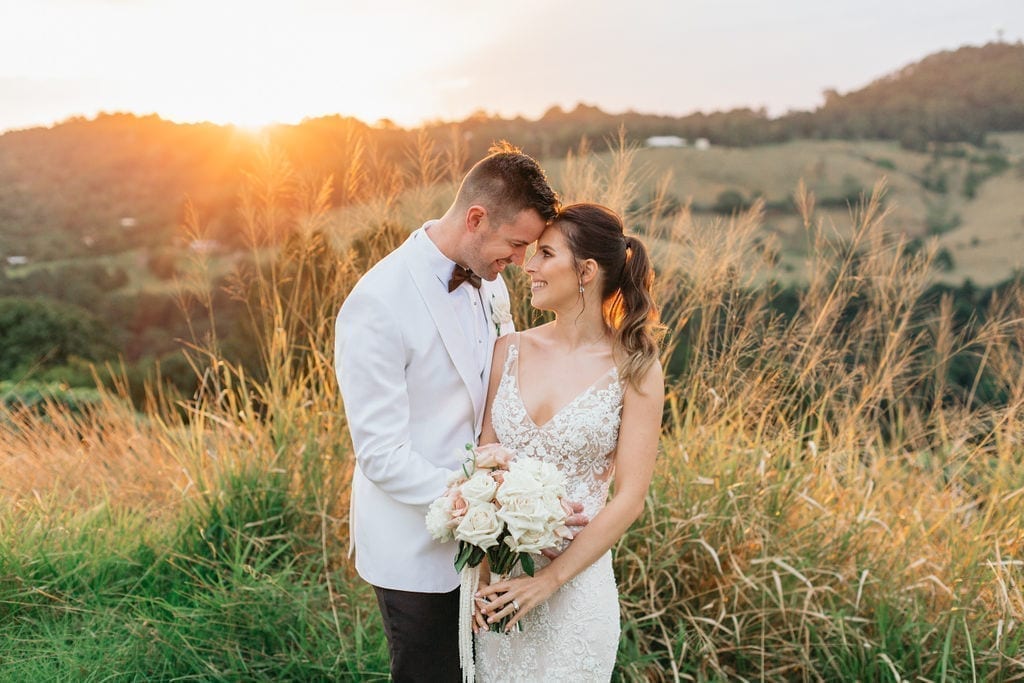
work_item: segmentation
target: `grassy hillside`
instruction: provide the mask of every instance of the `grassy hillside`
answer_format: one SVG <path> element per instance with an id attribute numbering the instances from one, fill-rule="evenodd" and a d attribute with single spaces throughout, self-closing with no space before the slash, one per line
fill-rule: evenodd
<path id="1" fill-rule="evenodd" d="M 706 138 L 716 145 L 746 148 L 789 141 L 835 139 L 900 141 L 905 147 L 925 152 L 933 142 L 964 141 L 981 145 L 990 134 L 1024 129 L 1024 45 L 994 43 L 931 55 L 852 93 L 830 93 L 819 109 L 770 119 L 766 112 L 747 109 L 670 117 L 631 112 L 612 114 L 584 104 L 569 112 L 554 107 L 538 120 L 506 119 L 479 113 L 459 122 L 439 122 L 410 131 L 383 123 L 374 127 L 341 115 L 311 119 L 294 126 L 275 126 L 256 136 L 228 126 L 179 125 L 150 116 L 105 113 L 92 120 L 75 118 L 54 126 L 0 134 L 0 256 L 27 255 L 35 259 L 57 259 L 72 255 L 86 256 L 169 244 L 184 217 L 183 200 L 188 195 L 204 217 L 211 236 L 237 246 L 241 221 L 231 208 L 247 173 L 259 173 L 266 144 L 289 160 L 297 174 L 308 179 L 330 174 L 336 179 L 330 199 L 337 208 L 376 197 L 376 188 L 421 175 L 460 177 L 468 162 L 483 155 L 494 139 L 510 139 L 536 157 L 560 159 L 585 136 L 599 145 L 623 126 L 634 143 L 653 135 L 677 134 L 689 139 Z M 865 176 L 864 169 L 830 155 L 825 168 L 819 164 L 822 152 L 801 153 L 798 145 L 758 157 L 768 167 L 742 187 L 772 195 L 786 194 L 775 180 L 788 182 L 800 174 L 830 192 L 850 190 L 843 178 Z M 740 179 L 710 163 L 700 177 L 714 197 L 717 189 L 735 186 Z M 920 164 L 885 146 L 877 152 L 904 174 Z M 433 145 L 437 154 L 426 158 L 415 151 L 424 141 Z M 681 195 L 699 197 L 704 190 L 690 186 Z"/>
<path id="2" fill-rule="evenodd" d="M 906 151 L 896 143 L 881 141 L 800 141 L 749 148 L 644 148 L 636 151 L 635 162 L 639 169 L 635 221 L 638 226 L 651 219 L 643 211 L 662 191 L 668 207 L 687 206 L 699 214 L 726 218 L 730 212 L 719 203 L 723 193 L 732 192 L 748 204 L 760 197 L 765 201 L 766 214 L 762 230 L 777 244 L 779 261 L 777 275 L 781 280 L 806 280 L 807 232 L 792 197 L 801 180 L 815 196 L 822 217 L 838 241 L 849 236 L 850 214 L 860 196 L 869 194 L 876 183 L 885 180 L 886 231 L 926 241 L 935 236 L 953 261 L 933 275 L 937 281 L 958 283 L 968 279 L 987 286 L 1006 279 L 1024 264 L 1024 209 L 1018 199 L 1024 191 L 1024 134 L 1005 134 L 996 138 L 999 149 L 983 149 L 964 144 L 948 147 L 935 154 Z M 565 171 L 566 160 L 557 160 L 545 164 L 557 186 Z M 597 155 L 601 163 L 611 166 L 612 152 Z"/>
<path id="3" fill-rule="evenodd" d="M 962 225 L 940 237 L 940 244 L 950 250 L 956 262 L 956 268 L 943 276 L 948 280 L 970 277 L 976 283 L 990 283 L 1013 272 L 1024 272 L 1024 203 L 1021 199 L 1024 194 L 1024 176 L 1019 167 L 1000 176 L 987 181 L 980 189 L 975 200 L 965 203 L 958 209 L 962 217 Z"/>
<path id="4" fill-rule="evenodd" d="M 636 155 L 638 193 L 634 206 L 639 221 L 649 220 L 641 211 L 653 201 L 661 187 L 670 206 L 688 205 L 696 212 L 728 214 L 717 205 L 722 194 L 733 190 L 748 204 L 760 196 L 768 204 L 764 230 L 777 238 L 780 249 L 780 278 L 800 279 L 807 247 L 806 234 L 792 198 L 801 180 L 814 193 L 824 218 L 842 235 L 852 206 L 879 181 L 885 180 L 888 231 L 925 239 L 935 236 L 953 257 L 953 268 L 936 274 L 941 281 L 960 282 L 968 278 L 979 284 L 993 284 L 1009 277 L 1024 264 L 1020 259 L 1024 212 L 1019 201 L 1024 184 L 1024 134 L 1004 134 L 995 138 L 1000 149 L 982 149 L 964 144 L 949 148 L 945 154 L 913 152 L 886 141 L 799 141 L 748 148 L 711 147 L 707 150 L 638 148 Z M 165 228 L 170 243 L 140 247 L 113 257 L 105 254 L 46 259 L 46 268 L 59 268 L 70 263 L 95 263 L 122 268 L 130 274 L 132 288 L 166 289 L 148 270 L 153 253 L 163 251 L 180 266 L 189 258 L 188 243 L 174 223 Z M 374 219 L 373 211 L 387 206 L 376 203 L 339 210 L 338 215 L 357 214 L 366 225 Z M 563 157 L 543 161 L 556 186 L 560 185 L 566 162 Z M 21 277 L 43 266 L 34 261 L 24 267 L 4 267 L 9 277 Z M 1005 160 L 1005 169 L 991 175 L 984 159 L 990 156 Z M 965 182 L 971 172 L 980 177 L 971 197 L 965 196 Z M 438 215 L 445 208 L 443 199 L 435 195 L 429 215 Z M 421 216 L 392 216 L 412 227 Z M 610 163 L 612 152 L 597 154 L 600 163 Z"/>

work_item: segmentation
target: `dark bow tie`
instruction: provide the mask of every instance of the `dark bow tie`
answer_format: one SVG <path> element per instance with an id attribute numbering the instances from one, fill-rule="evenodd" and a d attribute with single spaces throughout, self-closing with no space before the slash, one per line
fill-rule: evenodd
<path id="1" fill-rule="evenodd" d="M 470 270 L 465 268 L 458 264 L 455 264 L 451 277 L 448 283 L 448 292 L 452 292 L 464 282 L 468 282 L 474 287 L 479 289 L 481 286 L 481 277 Z"/>

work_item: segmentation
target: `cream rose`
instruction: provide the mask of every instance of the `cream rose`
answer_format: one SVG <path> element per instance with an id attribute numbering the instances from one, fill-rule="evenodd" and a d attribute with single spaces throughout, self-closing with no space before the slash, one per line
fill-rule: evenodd
<path id="1" fill-rule="evenodd" d="M 517 537 L 511 534 L 506 538 L 506 542 L 513 551 L 523 553 L 538 553 L 544 549 L 554 547 L 558 542 L 558 537 L 554 534 L 546 530 L 544 531 L 531 531 L 523 533 Z"/>
<path id="2" fill-rule="evenodd" d="M 464 498 L 458 488 L 449 492 L 446 496 L 450 502 L 450 507 L 449 512 L 450 520 L 447 525 L 449 529 L 455 528 L 462 520 L 469 508 L 469 502 Z"/>
<path id="3" fill-rule="evenodd" d="M 498 538 L 503 530 L 503 526 L 497 515 L 495 506 L 490 503 L 474 503 L 470 507 L 463 519 L 454 532 L 454 537 L 458 540 L 466 542 L 485 550 L 496 545 Z"/>
<path id="4" fill-rule="evenodd" d="M 552 519 L 549 508 L 540 499 L 523 497 L 511 497 L 504 500 L 497 514 L 499 518 L 506 526 L 510 535 L 514 542 L 513 549 L 519 550 L 519 546 L 524 543 L 529 544 L 550 531 Z"/>
<path id="5" fill-rule="evenodd" d="M 511 497 L 523 496 L 530 497 L 542 497 L 554 499 L 565 495 L 564 477 L 558 469 L 549 463 L 530 458 L 523 458 L 511 463 L 498 494 L 499 503 L 502 496 Z"/>
<path id="6" fill-rule="evenodd" d="M 445 542 L 453 539 L 453 535 L 448 523 L 451 522 L 452 500 L 446 496 L 442 496 L 434 501 L 429 507 L 426 517 L 426 527 L 431 536 L 436 540 L 441 542 Z"/>
<path id="7" fill-rule="evenodd" d="M 467 481 L 463 483 L 460 490 L 463 497 L 471 503 L 489 503 L 494 499 L 495 493 L 498 487 L 496 482 L 490 475 L 490 473 L 484 470 L 479 470 Z"/>
<path id="8" fill-rule="evenodd" d="M 480 468 L 485 468 L 492 469 L 497 468 L 506 469 L 515 457 L 513 453 L 503 446 L 497 443 L 480 446 L 474 449 L 476 466 Z"/>

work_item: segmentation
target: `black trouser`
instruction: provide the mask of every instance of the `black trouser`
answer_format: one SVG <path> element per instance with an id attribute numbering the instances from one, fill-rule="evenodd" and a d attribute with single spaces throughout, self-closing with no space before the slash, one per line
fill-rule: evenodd
<path id="1" fill-rule="evenodd" d="M 458 623 L 459 589 L 446 593 L 419 593 L 374 587 L 382 617 L 389 648 L 392 678 L 397 683 L 412 683 L 416 682 L 461 683 L 458 647 Z"/>

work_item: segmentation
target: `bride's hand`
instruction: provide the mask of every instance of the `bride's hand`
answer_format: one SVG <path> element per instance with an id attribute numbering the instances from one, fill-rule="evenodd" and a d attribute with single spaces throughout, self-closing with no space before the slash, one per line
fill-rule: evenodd
<path id="1" fill-rule="evenodd" d="M 512 629 L 523 616 L 538 605 L 546 601 L 560 587 L 550 575 L 539 569 L 534 577 L 525 576 L 498 582 L 479 589 L 475 595 L 482 599 L 477 602 L 488 625 L 508 616 L 512 616 L 506 627 L 506 632 Z"/>

